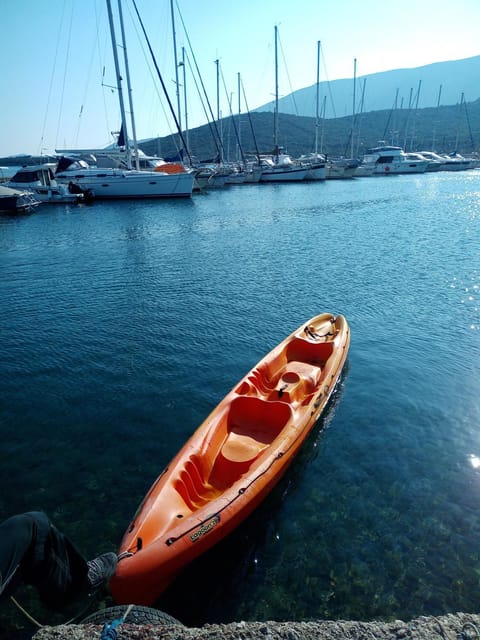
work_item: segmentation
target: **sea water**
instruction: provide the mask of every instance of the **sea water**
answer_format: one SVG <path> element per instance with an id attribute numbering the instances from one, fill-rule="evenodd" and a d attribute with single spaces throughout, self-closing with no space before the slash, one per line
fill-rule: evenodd
<path id="1" fill-rule="evenodd" d="M 43 205 L 30 215 L 0 217 L 0 358 L 1 518 L 26 510 L 43 509 L 88 557 L 116 548 L 146 491 L 187 438 L 229 390 L 269 350 L 310 317 L 326 311 L 344 314 L 352 329 L 348 362 L 331 404 L 282 482 L 249 520 L 220 545 L 193 563 L 156 605 L 189 625 L 240 620 L 272 620 L 404 618 L 455 611 L 477 611 L 480 594 L 480 171 L 289 184 L 238 185 L 176 201 L 95 202 L 92 206 Z M 28 626 L 10 604 L 2 604 L 0 626 L 7 635 L 16 627 Z M 46 622 L 59 621 L 39 607 L 33 591 L 26 589 L 22 600 Z"/>

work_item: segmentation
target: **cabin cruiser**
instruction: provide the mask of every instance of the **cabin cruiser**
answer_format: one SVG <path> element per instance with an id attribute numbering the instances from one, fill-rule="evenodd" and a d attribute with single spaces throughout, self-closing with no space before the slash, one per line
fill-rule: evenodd
<path id="1" fill-rule="evenodd" d="M 183 170 L 177 173 L 168 173 L 163 170 L 147 171 L 132 169 L 90 167 L 85 161 L 78 158 L 63 156 L 58 164 L 55 176 L 57 180 L 82 190 L 91 192 L 95 198 L 110 199 L 135 198 L 190 197 L 192 193 L 194 176 L 192 172 Z"/>
<path id="2" fill-rule="evenodd" d="M 473 159 L 465 158 L 459 154 L 443 155 L 430 151 L 421 151 L 420 154 L 431 162 L 436 162 L 440 164 L 440 170 L 445 171 L 460 171 L 474 168 L 475 162 Z"/>
<path id="3" fill-rule="evenodd" d="M 444 165 L 443 169 L 447 171 L 458 171 L 470 169 L 475 167 L 475 161 L 472 159 L 463 157 L 463 156 L 457 153 L 450 154 L 446 154 L 444 157 Z"/>
<path id="4" fill-rule="evenodd" d="M 21 167 L 5 185 L 9 187 L 33 193 L 36 199 L 41 202 L 56 203 L 68 203 L 75 204 L 89 200 L 88 193 L 86 194 L 74 187 L 70 189 L 68 185 L 57 182 L 54 173 L 56 167 L 56 163 L 44 163 L 46 164 L 27 166 Z"/>
<path id="5" fill-rule="evenodd" d="M 32 192 L 22 190 L 14 189 L 0 184 L 0 213 L 23 213 L 31 211 L 35 207 L 39 205 L 40 201 L 35 198 Z"/>
<path id="6" fill-rule="evenodd" d="M 427 170 L 428 160 L 424 159 L 414 159 L 410 160 L 402 148 L 393 146 L 380 146 L 368 150 L 363 157 L 362 164 L 374 167 L 372 175 L 390 175 L 412 173 L 423 173 Z"/>
<path id="7" fill-rule="evenodd" d="M 429 172 L 435 171 L 439 171 L 443 169 L 444 159 L 440 156 L 438 154 L 426 152 L 410 152 L 406 154 L 408 158 L 413 161 L 420 160 L 427 160 L 428 162 L 426 171 Z"/>

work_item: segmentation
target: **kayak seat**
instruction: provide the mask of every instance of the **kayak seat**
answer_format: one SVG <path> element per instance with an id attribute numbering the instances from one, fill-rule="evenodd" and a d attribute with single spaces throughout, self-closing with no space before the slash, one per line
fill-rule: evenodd
<path id="1" fill-rule="evenodd" d="M 269 447 L 287 424 L 292 416 L 290 405 L 282 402 L 273 402 L 251 396 L 240 396 L 232 401 L 228 418 L 227 429 L 227 435 L 217 457 L 208 482 L 216 488 L 225 488 L 230 486 L 243 475 L 247 472 L 253 462 L 263 451 Z"/>
<path id="2" fill-rule="evenodd" d="M 231 404 L 227 420 L 227 436 L 233 434 L 250 437 L 258 443 L 270 445 L 287 424 L 291 417 L 291 408 L 283 403 L 275 401 L 268 401 L 262 398 L 246 396 L 241 396 L 234 399 Z"/>
<path id="3" fill-rule="evenodd" d="M 334 345 L 333 341 L 321 342 L 317 342 L 297 337 L 291 341 L 287 348 L 287 361 L 298 361 L 316 365 L 323 368 L 326 362 L 333 353 Z"/>

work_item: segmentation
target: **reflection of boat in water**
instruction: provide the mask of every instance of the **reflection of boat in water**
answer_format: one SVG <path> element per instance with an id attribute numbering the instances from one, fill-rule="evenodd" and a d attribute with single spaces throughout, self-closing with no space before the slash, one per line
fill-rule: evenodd
<path id="1" fill-rule="evenodd" d="M 40 203 L 31 192 L 14 189 L 6 186 L 0 185 L 0 213 L 23 213 L 31 211 L 35 207 L 39 205 Z"/>
<path id="2" fill-rule="evenodd" d="M 82 192 L 70 193 L 68 186 L 62 183 L 57 182 L 54 175 L 55 163 L 46 163 L 46 164 L 23 167 L 17 171 L 6 185 L 12 188 L 28 191 L 34 194 L 35 198 L 41 202 L 58 203 L 70 203 L 75 204 L 83 201 L 88 198 Z"/>
<path id="3" fill-rule="evenodd" d="M 348 323 L 343 316 L 335 316 L 326 313 L 313 318 L 295 331 L 269 353 L 228 393 L 167 466 L 147 494 L 123 538 L 119 552 L 121 558 L 111 582 L 112 593 L 118 603 L 152 604 L 185 566 L 222 539 L 241 523 L 264 499 L 284 474 L 320 416 L 332 394 L 346 361 L 350 339 Z"/>

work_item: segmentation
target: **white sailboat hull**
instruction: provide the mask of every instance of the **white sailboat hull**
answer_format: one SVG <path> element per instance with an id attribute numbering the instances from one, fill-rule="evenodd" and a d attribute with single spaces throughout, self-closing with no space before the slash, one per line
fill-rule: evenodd
<path id="1" fill-rule="evenodd" d="M 327 169 L 325 164 L 316 166 L 312 166 L 308 168 L 307 173 L 304 180 L 325 180 L 327 177 Z"/>
<path id="2" fill-rule="evenodd" d="M 190 172 L 171 174 L 159 172 L 151 172 L 132 170 L 115 170 L 79 169 L 55 174 L 58 182 L 71 183 L 77 186 L 83 191 L 91 191 L 96 199 L 160 198 L 183 197 L 190 197 L 193 189 L 194 174 Z"/>
<path id="3" fill-rule="evenodd" d="M 275 182 L 298 181 L 304 180 L 307 173 L 308 169 L 299 167 L 300 168 L 286 168 L 278 167 L 280 168 L 262 169 L 262 173 L 260 178 L 260 182 Z"/>

